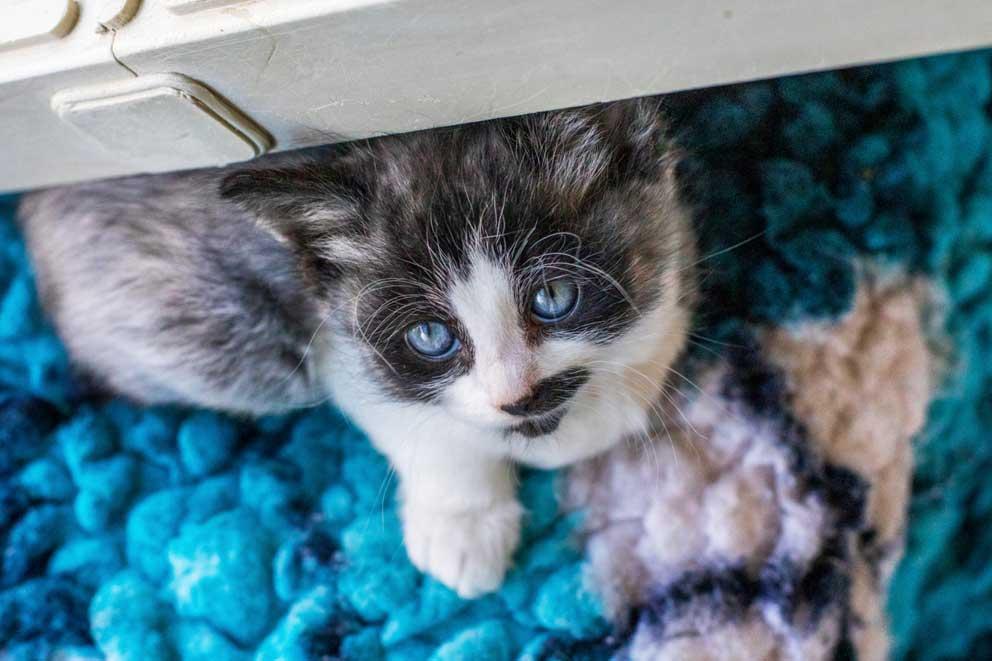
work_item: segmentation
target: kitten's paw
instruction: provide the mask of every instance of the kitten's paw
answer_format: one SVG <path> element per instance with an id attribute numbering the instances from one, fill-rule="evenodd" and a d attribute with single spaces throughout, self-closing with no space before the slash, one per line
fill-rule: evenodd
<path id="1" fill-rule="evenodd" d="M 494 504 L 488 507 L 454 511 L 412 503 L 405 504 L 403 510 L 404 537 L 408 554 L 413 564 L 422 571 L 434 577 L 457 592 L 462 598 L 474 598 L 495 590 L 499 587 L 509 566 L 514 551 L 519 543 L 521 506 L 513 500 Z"/>

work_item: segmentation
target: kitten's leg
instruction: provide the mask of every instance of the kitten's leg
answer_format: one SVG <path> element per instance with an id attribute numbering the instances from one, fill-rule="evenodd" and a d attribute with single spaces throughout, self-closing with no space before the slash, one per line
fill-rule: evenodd
<path id="1" fill-rule="evenodd" d="M 401 508 L 406 549 L 413 564 L 458 592 L 463 598 L 473 598 L 498 588 L 509 566 L 514 551 L 519 543 L 521 508 L 515 497 L 515 476 L 513 466 L 504 459 L 482 454 L 478 449 L 451 442 L 423 439 L 424 443 L 410 443 L 394 448 L 388 453 L 401 479 Z"/>

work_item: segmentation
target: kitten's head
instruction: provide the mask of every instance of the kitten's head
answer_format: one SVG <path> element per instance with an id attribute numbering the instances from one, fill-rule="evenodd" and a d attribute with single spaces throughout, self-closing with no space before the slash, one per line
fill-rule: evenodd
<path id="1" fill-rule="evenodd" d="M 239 203 L 296 250 L 312 283 L 329 298 L 327 305 L 346 320 L 345 327 L 386 394 L 443 408 L 464 421 L 534 437 L 552 432 L 568 412 L 620 393 L 607 392 L 629 376 L 625 370 L 654 373 L 652 361 L 670 362 L 684 341 L 691 243 L 685 214 L 675 198 L 673 160 L 657 103 L 642 100 L 547 113 L 380 139 L 333 148 L 309 161 L 274 169 L 251 169 L 229 176 L 222 185 L 223 195 Z"/>

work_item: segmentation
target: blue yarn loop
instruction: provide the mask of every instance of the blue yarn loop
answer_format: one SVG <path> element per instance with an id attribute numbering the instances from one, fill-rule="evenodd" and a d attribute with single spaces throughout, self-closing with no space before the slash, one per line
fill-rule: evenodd
<path id="1" fill-rule="evenodd" d="M 405 557 L 387 464 L 340 415 L 326 408 L 248 422 L 208 412 L 90 400 L 70 372 L 65 352 L 42 317 L 23 245 L 12 220 L 15 198 L 0 197 L 0 619 L 0 646 L 11 659 L 38 659 L 59 652 L 85 658 L 152 659 L 527 659 L 604 658 L 617 645 L 574 535 L 582 514 L 559 512 L 554 473 L 526 472 L 520 492 L 529 513 L 516 566 L 499 592 L 469 603 L 415 570 Z M 984 523 L 992 512 L 992 489 L 981 486 L 992 465 L 992 449 L 982 433 L 992 427 L 992 281 L 992 53 L 954 55 L 679 94 L 667 99 L 674 135 L 691 155 L 679 169 L 699 226 L 704 307 L 698 319 L 700 342 L 713 351 L 741 324 L 836 317 L 851 306 L 857 258 L 874 258 L 929 276 L 947 293 L 946 332 L 954 347 L 951 382 L 931 407 L 929 424 L 919 443 L 908 552 L 892 587 L 891 611 L 899 658 L 978 658 L 992 637 L 992 569 L 987 561 L 992 538 Z"/>

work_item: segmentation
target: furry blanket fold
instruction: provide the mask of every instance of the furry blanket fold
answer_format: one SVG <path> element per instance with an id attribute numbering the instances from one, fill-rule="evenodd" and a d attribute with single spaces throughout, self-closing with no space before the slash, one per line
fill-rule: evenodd
<path id="1" fill-rule="evenodd" d="M 837 325 L 813 324 L 762 333 L 761 338 L 732 346 L 725 361 L 710 368 L 672 397 L 664 426 L 642 445 L 627 446 L 572 470 L 568 480 L 568 502 L 587 512 L 584 527 L 593 582 L 604 596 L 609 614 L 631 637 L 619 656 L 635 659 L 832 659 L 846 651 L 861 659 L 886 659 L 888 650 L 884 603 L 888 582 L 901 551 L 911 465 L 911 439 L 923 425 L 933 370 L 920 322 L 923 310 L 913 288 L 866 280 L 860 287 L 854 310 Z"/>

